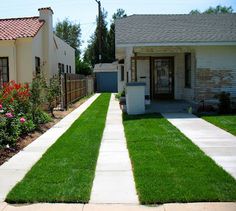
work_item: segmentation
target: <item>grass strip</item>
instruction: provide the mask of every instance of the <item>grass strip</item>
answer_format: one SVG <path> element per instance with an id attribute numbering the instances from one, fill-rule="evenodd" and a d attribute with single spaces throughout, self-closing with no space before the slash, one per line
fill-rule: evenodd
<path id="1" fill-rule="evenodd" d="M 43 156 L 32 168 L 27 174 L 24 179 L 15 186 L 8 195 L 6 201 L 12 203 L 24 203 L 47 202 L 80 202 L 84 203 L 89 201 L 93 181 L 95 173 L 96 164 L 103 132 L 110 98 L 110 94 L 103 94 L 96 99 L 96 100 L 73 124 L 57 141 L 53 146 L 51 146 Z"/>
<path id="2" fill-rule="evenodd" d="M 207 116 L 202 116 L 200 117 L 207 121 L 223 129 L 236 136 L 236 115 L 211 115 Z"/>
<path id="3" fill-rule="evenodd" d="M 124 114 L 123 119 L 128 148 L 134 172 L 136 187 L 141 204 L 148 204 L 182 202 L 200 202 L 223 201 L 236 201 L 236 182 L 232 176 L 227 173 L 205 154 L 176 128 L 172 125 L 164 118 L 158 114 L 150 114 L 131 116 Z"/>

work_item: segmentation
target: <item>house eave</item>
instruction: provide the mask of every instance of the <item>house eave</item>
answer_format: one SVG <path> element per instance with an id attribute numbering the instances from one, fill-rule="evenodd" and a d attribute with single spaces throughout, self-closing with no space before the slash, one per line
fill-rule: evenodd
<path id="1" fill-rule="evenodd" d="M 164 42 L 166 43 L 162 42 L 158 43 L 159 42 L 151 43 L 129 43 L 121 44 L 123 43 L 116 44 L 116 48 L 134 47 L 150 47 L 167 46 L 236 46 L 236 41 L 231 41 L 233 42 Z"/>

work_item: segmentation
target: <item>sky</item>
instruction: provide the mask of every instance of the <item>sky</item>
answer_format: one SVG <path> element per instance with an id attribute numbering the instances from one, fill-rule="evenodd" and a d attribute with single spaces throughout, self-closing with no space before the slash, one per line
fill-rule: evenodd
<path id="1" fill-rule="evenodd" d="M 95 0 L 0 0 L 0 18 L 23 17 L 38 16 L 38 8 L 45 7 L 51 7 L 54 12 L 53 19 L 54 27 L 57 22 L 67 18 L 72 21 L 80 24 L 82 32 L 82 42 L 83 42 L 81 47 L 82 51 L 86 48 L 87 42 L 94 31 L 96 27 L 96 23 L 95 23 L 98 10 L 98 5 Z M 122 8 L 126 11 L 127 15 L 138 14 L 180 14 L 189 13 L 193 9 L 198 9 L 202 11 L 206 10 L 210 6 L 215 6 L 219 5 L 228 6 L 232 6 L 236 13 L 236 0 L 100 0 L 102 7 L 108 12 L 108 16 L 107 20 L 110 21 L 113 13 L 115 13 L 118 8 Z"/>

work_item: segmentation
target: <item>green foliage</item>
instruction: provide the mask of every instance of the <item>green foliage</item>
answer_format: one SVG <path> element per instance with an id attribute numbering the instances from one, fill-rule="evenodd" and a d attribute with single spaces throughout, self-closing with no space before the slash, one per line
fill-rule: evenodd
<path id="1" fill-rule="evenodd" d="M 121 18 L 127 17 L 126 12 L 125 14 L 125 10 L 121 9 L 117 9 L 117 12 L 113 14 L 111 22 L 110 29 L 109 31 L 107 41 L 108 39 L 108 50 L 109 58 L 110 62 L 111 62 L 115 61 L 116 57 L 115 59 L 115 20 Z"/>
<path id="2" fill-rule="evenodd" d="M 39 109 L 35 114 L 34 122 L 36 125 L 48 123 L 48 122 L 52 121 L 52 118 L 45 112 Z"/>
<path id="3" fill-rule="evenodd" d="M 78 58 L 77 57 L 76 64 L 76 73 L 78 74 L 87 75 L 91 75 L 92 73 L 92 68 L 89 63 L 88 63 L 85 61 L 81 60 Z"/>
<path id="4" fill-rule="evenodd" d="M 101 51 L 102 58 L 101 62 L 103 63 L 107 63 L 115 61 L 115 23 L 114 25 L 115 19 L 119 18 L 126 17 L 125 11 L 122 9 L 118 9 L 116 13 L 113 14 L 110 28 L 108 31 L 106 17 L 107 19 L 107 12 L 103 9 L 101 16 L 102 39 L 102 53 Z M 97 17 L 97 27 L 94 33 L 91 37 L 88 45 L 84 55 L 84 61 L 88 63 L 92 66 L 93 66 L 98 63 L 99 63 L 99 44 L 98 46 L 99 40 L 98 19 Z"/>
<path id="5" fill-rule="evenodd" d="M 54 109 L 57 97 L 61 96 L 60 95 L 61 88 L 60 85 L 60 80 L 58 76 L 59 75 L 54 75 L 50 80 L 48 85 L 47 86 L 47 93 L 46 97 L 48 105 L 49 111 L 50 111 L 52 116 L 54 117 L 53 109 Z"/>
<path id="6" fill-rule="evenodd" d="M 218 5 L 215 7 L 210 7 L 206 10 L 203 12 L 202 13 L 205 14 L 220 14 L 233 13 L 233 9 L 232 6 L 226 7 L 228 6 L 224 6 Z M 201 14 L 201 13 L 200 11 L 196 9 L 197 10 L 194 10 L 190 11 L 190 14 Z"/>
<path id="7" fill-rule="evenodd" d="M 125 97 L 125 90 L 123 90 L 123 91 L 116 94 L 115 97 L 116 99 L 120 99 L 121 97 Z"/>
<path id="8" fill-rule="evenodd" d="M 58 22 L 56 25 L 55 32 L 57 36 L 63 40 L 68 44 L 75 49 L 75 51 L 76 57 L 80 55 L 80 49 L 79 49 L 81 45 L 81 31 L 80 24 L 74 23 L 67 18 L 62 21 L 63 22 Z"/>
<path id="9" fill-rule="evenodd" d="M 1 118 L 0 133 L 0 145 L 4 146 L 5 145 L 13 146 L 20 135 L 21 133 L 20 123 L 18 118 L 8 118 L 0 117 Z"/>
<path id="10" fill-rule="evenodd" d="M 110 94 L 103 94 L 96 99 L 96 100 L 72 125 L 55 143 L 32 168 L 23 179 L 10 192 L 7 197 L 7 202 L 22 203 L 50 202 L 87 203 L 89 200 L 94 177 L 98 154 L 106 119 L 107 110 L 109 104 Z"/>
<path id="11" fill-rule="evenodd" d="M 31 105 L 31 110 L 34 123 L 35 122 L 36 114 L 40 109 L 42 105 L 46 102 L 46 97 L 45 88 L 47 87 L 45 78 L 43 74 L 38 74 L 33 78 L 30 89 L 31 95 L 30 99 Z"/>
<path id="12" fill-rule="evenodd" d="M 4 85 L 3 89 L 0 92 L 0 145 L 3 146 L 7 145 L 14 146 L 16 142 L 20 135 L 25 134 L 32 131 L 40 124 L 45 123 L 51 121 L 49 115 L 42 111 L 42 107 L 47 101 L 50 105 L 50 100 L 60 91 L 60 87 L 55 87 L 53 83 L 51 83 L 47 86 L 45 79 L 42 75 L 38 75 L 33 79 L 30 88 L 28 84 L 17 84 L 16 82 L 12 81 Z"/>
<path id="13" fill-rule="evenodd" d="M 84 61 L 89 62 L 90 65 L 93 66 L 98 63 L 99 63 L 99 24 L 99 20 L 97 17 L 97 25 L 96 29 L 94 33 L 91 37 L 87 48 L 85 51 L 84 57 Z M 101 51 L 102 58 L 101 62 L 104 63 L 108 61 L 108 56 L 107 54 L 108 50 L 107 37 L 108 33 L 106 17 L 107 17 L 107 12 L 103 9 L 101 12 L 101 35 L 102 49 L 102 53 Z"/>
<path id="14" fill-rule="evenodd" d="M 225 130 L 229 132 L 235 136 L 236 136 L 236 115 L 211 115 L 207 116 L 202 116 L 200 117 L 207 121 Z"/>
<path id="15" fill-rule="evenodd" d="M 25 122 L 20 125 L 21 127 L 21 132 L 22 134 L 26 134 L 35 130 L 36 126 L 33 121 L 32 119 L 27 119 L 26 122 Z"/>
<path id="16" fill-rule="evenodd" d="M 152 204 L 184 202 L 191 202 L 236 201 L 236 183 L 235 179 L 221 168 L 177 129 L 159 114 L 146 114 L 144 115 L 123 115 L 123 121 L 128 149 L 132 164 L 137 192 L 141 203 L 144 204 Z"/>

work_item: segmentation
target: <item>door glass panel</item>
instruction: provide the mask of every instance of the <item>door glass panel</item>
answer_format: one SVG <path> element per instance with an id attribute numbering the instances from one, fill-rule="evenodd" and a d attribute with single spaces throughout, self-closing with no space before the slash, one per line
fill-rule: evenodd
<path id="1" fill-rule="evenodd" d="M 168 95 L 172 94 L 173 90 L 172 81 L 173 83 L 172 74 L 172 66 L 171 61 L 173 61 L 169 58 L 161 58 L 159 59 L 155 59 L 154 62 L 154 87 L 155 95 Z"/>

